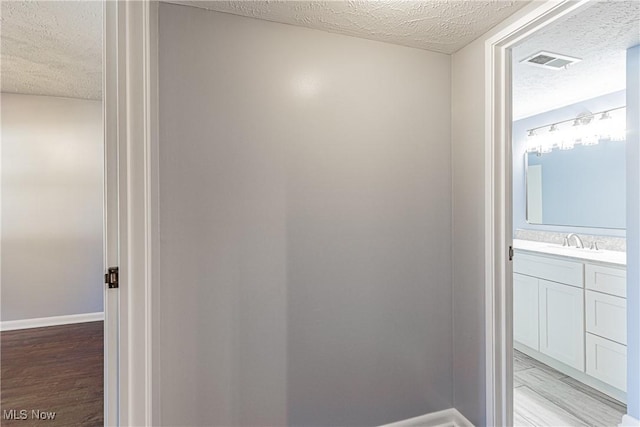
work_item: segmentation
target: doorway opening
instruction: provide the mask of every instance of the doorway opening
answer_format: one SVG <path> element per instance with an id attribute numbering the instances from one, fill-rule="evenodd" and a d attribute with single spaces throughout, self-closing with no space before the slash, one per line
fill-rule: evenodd
<path id="1" fill-rule="evenodd" d="M 591 87 L 578 89 L 578 97 L 563 102 L 560 96 L 565 87 L 546 87 L 522 101 L 518 112 L 518 67 L 552 72 L 550 67 L 539 67 L 569 58 L 572 65 L 555 67 L 554 74 L 571 76 L 584 60 L 576 50 L 560 44 L 566 37 L 559 35 L 547 39 L 544 47 L 535 44 L 535 36 L 564 30 L 583 13 L 597 15 L 599 2 L 564 2 L 538 6 L 487 41 L 488 74 L 486 82 L 488 106 L 486 144 L 487 190 L 486 229 L 487 425 L 533 425 L 544 423 L 567 425 L 612 424 L 634 425 L 638 395 L 636 348 L 638 344 L 633 319 L 637 316 L 638 300 L 634 287 L 626 284 L 638 282 L 635 264 L 638 232 L 633 219 L 637 216 L 637 151 L 634 143 L 637 139 L 637 91 L 623 86 L 637 87 L 637 64 L 632 60 L 623 66 L 621 79 L 610 73 L 600 73 L 597 78 L 624 84 L 600 93 L 590 93 Z M 577 209 L 580 214 L 594 214 L 602 207 L 610 224 L 584 217 L 592 224 L 562 221 L 546 211 L 553 206 L 547 198 L 562 188 L 572 206 L 559 210 L 562 215 L 575 210 L 577 190 L 567 190 L 565 184 L 552 179 L 552 188 L 544 184 L 553 168 L 540 162 L 552 158 L 554 151 L 565 157 L 591 149 L 603 150 L 607 148 L 625 147 L 624 175 L 619 170 L 593 179 L 603 167 L 583 166 L 571 177 L 581 185 L 623 177 L 623 206 L 607 216 L 615 202 L 593 195 L 589 210 Z M 559 388 L 571 395 L 572 404 L 563 403 L 562 411 L 550 411 L 547 402 L 557 403 L 559 398 L 534 389 L 544 384 L 543 377 L 564 383 Z M 624 59 L 637 57 L 637 32 L 631 32 L 619 54 Z M 640 12 L 634 4 L 622 1 L 621 6 L 628 7 L 622 20 L 636 30 Z M 528 400 L 527 404 L 540 403 L 535 414 L 515 411 L 513 406 Z M 567 107 L 586 107 L 563 120 L 550 115 Z M 587 22 L 572 34 L 588 39 L 593 29 Z M 556 103 L 536 111 L 536 99 Z M 608 198 L 619 194 L 619 185 L 609 184 Z M 597 414 L 589 405 L 593 400 L 603 405 Z M 609 3 L 604 14 L 616 12 L 614 5 Z M 621 227 L 620 210 L 626 211 L 626 216 Z M 599 160 L 604 161 L 607 155 L 601 153 Z M 527 53 L 518 50 L 529 45 Z M 530 79 L 528 89 L 535 87 Z M 574 106 L 586 102 L 594 104 Z"/>
<path id="2" fill-rule="evenodd" d="M 1 68 L 2 145 L 1 188 L 1 373 L 2 426 L 46 420 L 54 425 L 102 426 L 105 422 L 105 288 L 104 284 L 105 224 L 105 133 L 103 121 L 103 2 L 77 2 L 15 1 L 2 3 Z"/>
<path id="3" fill-rule="evenodd" d="M 539 30 L 511 49 L 513 119 L 512 132 L 512 200 L 514 256 L 513 261 L 513 337 L 514 345 L 513 376 L 514 426 L 547 425 L 617 425 L 626 413 L 627 348 L 626 257 L 626 50 L 639 43 L 638 25 L 639 5 L 629 2 L 603 3 L 593 1 Z"/>

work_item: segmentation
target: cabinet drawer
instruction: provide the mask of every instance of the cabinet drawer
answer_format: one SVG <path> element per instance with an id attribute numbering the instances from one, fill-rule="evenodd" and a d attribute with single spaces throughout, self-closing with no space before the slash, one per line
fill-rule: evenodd
<path id="1" fill-rule="evenodd" d="M 543 279 L 579 287 L 583 287 L 584 279 L 583 263 L 527 254 L 517 252 L 513 261 L 513 266 L 514 272 Z"/>
<path id="2" fill-rule="evenodd" d="M 626 269 L 602 266 L 593 264 L 585 264 L 585 280 L 586 288 L 621 297 L 626 297 Z"/>
<path id="3" fill-rule="evenodd" d="M 626 344 L 626 334 L 627 330 L 626 325 L 626 299 L 588 290 L 587 289 L 585 302 L 586 318 L 586 331 L 617 342 L 621 344 Z"/>
<path id="4" fill-rule="evenodd" d="M 626 380 L 627 350 L 626 346 L 616 343 L 588 333 L 586 335 L 586 373 L 616 388 L 626 392 Z"/>

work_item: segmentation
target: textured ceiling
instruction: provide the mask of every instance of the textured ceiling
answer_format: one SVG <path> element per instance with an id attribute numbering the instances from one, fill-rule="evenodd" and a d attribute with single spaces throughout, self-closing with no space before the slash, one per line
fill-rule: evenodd
<path id="1" fill-rule="evenodd" d="M 102 3 L 98 1 L 1 1 L 1 25 L 0 34 L 1 74 L 0 79 L 2 92 L 7 92 L 94 99 L 101 99 L 102 73 Z"/>
<path id="2" fill-rule="evenodd" d="M 249 17 L 310 28 L 450 54 L 464 46 L 503 20 L 528 3 L 527 1 L 494 0 L 490 1 L 468 0 L 391 1 L 387 0 L 369 1 L 189 1 L 167 0 L 171 3 L 184 4 Z"/>
<path id="3" fill-rule="evenodd" d="M 640 42 L 640 1 L 611 0 L 594 2 L 563 20 L 550 25 L 514 48 L 514 117 L 519 118 L 622 89 L 625 84 L 625 49 Z M 447 53 L 454 52 L 526 4 L 522 1 L 471 1 L 170 1 L 230 13 Z M 1 88 L 3 92 L 25 93 L 95 99 L 101 99 L 102 3 L 95 1 L 1 1 Z M 584 60 L 566 70 L 556 71 L 519 64 L 520 60 L 540 50 L 580 57 Z"/>
<path id="4" fill-rule="evenodd" d="M 626 49 L 640 43 L 640 1 L 635 0 L 625 1 L 616 0 L 592 2 L 561 21 L 552 24 L 536 33 L 513 50 L 513 94 L 514 118 L 518 119 L 623 89 L 625 89 Z M 519 63 L 523 59 L 541 50 L 577 57 L 583 60 L 565 70 L 549 70 Z"/>

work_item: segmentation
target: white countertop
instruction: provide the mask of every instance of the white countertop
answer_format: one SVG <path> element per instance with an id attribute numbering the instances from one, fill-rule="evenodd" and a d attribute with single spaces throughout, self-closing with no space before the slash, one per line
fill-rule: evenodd
<path id="1" fill-rule="evenodd" d="M 582 249 L 571 247 L 564 247 L 560 245 L 543 242 L 514 239 L 514 249 L 518 250 L 534 252 L 566 257 L 582 260 L 591 261 L 614 264 L 622 266 L 626 266 L 626 252 L 621 252 L 606 250 L 598 250 Z"/>

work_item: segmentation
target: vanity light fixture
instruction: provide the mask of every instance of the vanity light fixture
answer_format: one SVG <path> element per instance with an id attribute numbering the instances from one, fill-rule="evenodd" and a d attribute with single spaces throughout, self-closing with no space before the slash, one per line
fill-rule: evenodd
<path id="1" fill-rule="evenodd" d="M 527 152 L 541 154 L 548 153 L 555 149 L 568 150 L 574 148 L 577 143 L 586 146 L 597 145 L 601 140 L 620 141 L 625 141 L 625 106 L 594 113 L 585 112 L 574 118 L 527 130 L 527 139 L 526 146 Z"/>

